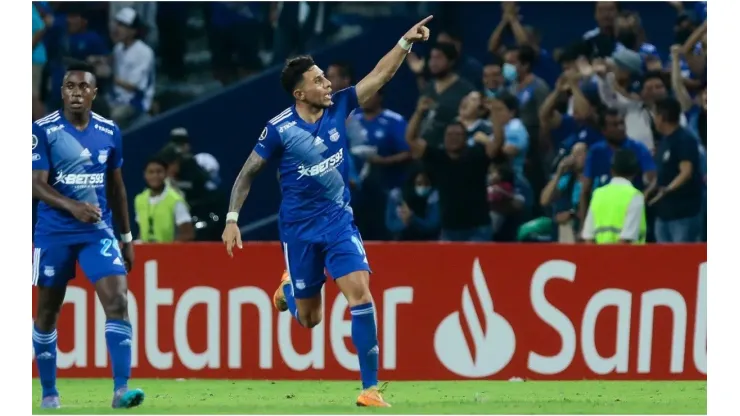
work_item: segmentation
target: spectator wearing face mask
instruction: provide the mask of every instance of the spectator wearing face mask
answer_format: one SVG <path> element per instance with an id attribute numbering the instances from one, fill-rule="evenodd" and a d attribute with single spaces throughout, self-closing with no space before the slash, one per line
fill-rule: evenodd
<path id="1" fill-rule="evenodd" d="M 428 65 L 432 79 L 420 94 L 434 102 L 429 108 L 422 126 L 421 136 L 433 147 L 437 147 L 442 144 L 448 124 L 452 122 L 458 114 L 459 104 L 467 94 L 475 90 L 474 86 L 455 73 L 453 69 L 457 58 L 457 51 L 451 44 L 439 43 L 432 47 Z"/>
<path id="2" fill-rule="evenodd" d="M 625 132 L 625 119 L 618 110 L 610 109 L 600 113 L 599 124 L 605 140 L 597 143 L 589 148 L 585 164 L 582 180 L 582 188 L 579 206 L 579 220 L 583 221 L 593 190 L 605 185 L 611 180 L 611 163 L 615 152 L 621 149 L 629 150 L 635 154 L 639 163 L 640 171 L 633 179 L 634 187 L 644 192 L 649 192 L 655 186 L 656 170 L 655 162 L 650 152 L 645 145 L 628 137 Z"/>
<path id="3" fill-rule="evenodd" d="M 493 231 L 488 211 L 486 176 L 489 164 L 502 146 L 502 141 L 491 140 L 485 146 L 478 144 L 472 147 L 466 145 L 466 129 L 462 124 L 454 122 L 446 127 L 443 147 L 434 146 L 419 134 L 421 121 L 424 113 L 428 110 L 430 103 L 429 98 L 423 97 L 419 101 L 416 111 L 409 121 L 406 138 L 414 158 L 421 160 L 433 184 L 439 190 L 441 214 L 441 238 L 445 241 L 491 241 Z"/>
<path id="4" fill-rule="evenodd" d="M 483 76 L 482 81 L 485 98 L 495 98 L 500 94 L 505 91 L 509 85 L 516 81 L 516 67 L 509 63 L 505 63 L 498 55 L 493 55 L 483 69 Z"/>
<path id="5" fill-rule="evenodd" d="M 430 179 L 424 171 L 419 170 L 410 175 L 406 183 L 401 187 L 395 188 L 390 192 L 385 213 L 385 223 L 394 240 L 409 241 L 424 241 L 435 240 L 439 239 L 440 221 L 439 192 L 432 187 Z"/>
<path id="6" fill-rule="evenodd" d="M 649 205 L 656 207 L 655 237 L 659 243 L 683 243 L 698 242 L 702 223 L 700 218 L 703 189 L 700 168 L 700 157 L 696 139 L 690 131 L 679 124 L 681 109 L 680 103 L 675 98 L 666 98 L 657 103 L 655 120 L 656 128 L 663 136 L 656 153 L 656 158 L 658 166 L 657 191 L 654 195 L 649 195 L 650 200 Z"/>

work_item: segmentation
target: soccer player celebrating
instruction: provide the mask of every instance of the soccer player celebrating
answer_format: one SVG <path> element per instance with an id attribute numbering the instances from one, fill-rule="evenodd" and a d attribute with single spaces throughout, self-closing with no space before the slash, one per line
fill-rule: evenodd
<path id="1" fill-rule="evenodd" d="M 283 198 L 279 216 L 280 234 L 287 269 L 275 297 L 275 306 L 280 312 L 289 310 L 302 327 L 313 328 L 322 320 L 321 289 L 325 281 L 324 269 L 333 278 L 350 305 L 352 324 L 352 340 L 357 350 L 363 390 L 357 401 L 358 406 L 389 407 L 378 387 L 378 345 L 372 298 L 369 288 L 370 269 L 361 238 L 355 225 L 351 208 L 348 178 L 348 162 L 349 154 L 345 120 L 351 111 L 370 98 L 393 77 L 414 43 L 428 40 L 430 33 L 426 25 L 433 17 L 429 16 L 413 26 L 379 62 L 373 70 L 356 85 L 332 94 L 331 83 L 309 55 L 288 60 L 281 74 L 281 85 L 295 99 L 295 103 L 268 122 L 233 186 L 223 239 L 229 255 L 233 256 L 234 247 L 242 248 L 241 234 L 237 224 L 238 214 L 257 174 L 273 156 L 280 159 L 279 175 Z"/>
<path id="2" fill-rule="evenodd" d="M 126 193 L 121 173 L 122 159 L 121 135 L 117 124 L 90 111 L 97 92 L 95 76 L 88 66 L 70 66 L 64 77 L 62 89 L 63 110 L 54 112 L 32 123 L 32 195 L 39 203 L 34 239 L 32 280 L 38 288 L 37 308 L 32 337 L 38 371 L 42 388 L 42 408 L 60 408 L 60 399 L 56 384 L 57 335 L 56 324 L 64 298 L 68 281 L 75 278 L 76 261 L 94 286 L 106 315 L 105 335 L 113 372 L 114 390 L 112 408 L 127 408 L 137 406 L 143 401 L 144 393 L 140 390 L 129 390 L 127 385 L 131 369 L 132 327 L 128 320 L 126 275 L 134 260 Z M 112 215 L 121 230 L 122 250 L 113 231 Z"/>

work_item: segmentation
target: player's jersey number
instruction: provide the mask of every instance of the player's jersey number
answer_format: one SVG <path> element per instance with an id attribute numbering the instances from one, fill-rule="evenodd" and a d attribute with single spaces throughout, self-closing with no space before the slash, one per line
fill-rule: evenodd
<path id="1" fill-rule="evenodd" d="M 100 250 L 100 254 L 105 257 L 120 256 L 119 248 L 115 240 L 111 239 L 101 239 L 100 242 L 102 246 Z M 113 253 L 110 251 L 113 250 Z"/>

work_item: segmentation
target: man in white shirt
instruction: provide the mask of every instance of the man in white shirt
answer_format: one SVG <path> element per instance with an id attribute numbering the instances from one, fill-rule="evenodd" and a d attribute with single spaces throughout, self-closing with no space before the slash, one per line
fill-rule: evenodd
<path id="1" fill-rule="evenodd" d="M 153 50 L 139 38 L 139 30 L 142 22 L 134 9 L 128 7 L 120 10 L 116 15 L 116 44 L 113 51 L 114 86 L 110 102 L 111 110 L 111 118 L 124 128 L 139 119 L 150 110 L 154 94 L 155 74 L 155 62 Z"/>

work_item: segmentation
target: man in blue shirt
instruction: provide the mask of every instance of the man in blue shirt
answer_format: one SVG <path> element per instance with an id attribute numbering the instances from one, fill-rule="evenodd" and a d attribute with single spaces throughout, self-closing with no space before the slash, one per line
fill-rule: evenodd
<path id="1" fill-rule="evenodd" d="M 425 25 L 432 19 L 431 15 L 412 27 L 378 63 L 374 69 L 356 85 L 333 94 L 331 83 L 309 55 L 289 59 L 282 71 L 281 84 L 296 102 L 268 122 L 234 184 L 222 238 L 230 256 L 235 247 L 242 248 L 241 233 L 237 224 L 238 214 L 257 174 L 271 158 L 280 158 L 279 179 L 283 196 L 279 217 L 280 234 L 285 257 L 287 273 L 273 299 L 279 312 L 289 311 L 303 327 L 312 328 L 320 323 L 323 311 L 321 290 L 325 281 L 324 269 L 333 278 L 349 304 L 352 321 L 352 339 L 357 351 L 363 390 L 356 402 L 357 406 L 390 407 L 382 398 L 378 383 L 378 345 L 372 298 L 369 288 L 370 268 L 360 235 L 354 223 L 348 183 L 348 165 L 344 160 L 349 157 L 345 120 L 352 110 L 370 99 L 392 78 L 410 51 L 413 43 L 429 40 L 429 30 Z"/>
<path id="2" fill-rule="evenodd" d="M 64 299 L 68 282 L 75 277 L 77 262 L 94 286 L 106 315 L 105 336 L 113 370 L 114 392 L 112 405 L 115 409 L 139 406 L 145 395 L 140 389 L 128 390 L 131 368 L 131 352 L 133 329 L 128 319 L 126 275 L 133 262 L 133 250 L 125 188 L 121 172 L 122 162 L 121 134 L 117 124 L 92 112 L 91 106 L 97 92 L 96 81 L 91 68 L 82 65 L 68 68 L 62 88 L 63 110 L 54 112 L 32 124 L 32 195 L 39 203 L 34 243 L 32 284 L 38 288 L 38 307 L 34 321 L 32 338 L 42 391 L 42 408 L 60 408 L 60 399 L 56 385 L 57 321 Z M 121 233 L 122 250 L 114 232 L 113 217 Z"/>
<path id="3" fill-rule="evenodd" d="M 689 243 L 698 241 L 701 225 L 700 213 L 702 201 L 703 185 L 700 171 L 699 150 L 696 138 L 685 128 L 680 126 L 681 106 L 675 98 L 666 98 L 656 103 L 655 128 L 663 137 L 657 148 L 656 157 L 658 167 L 657 184 L 657 192 L 650 200 L 649 204 L 656 206 L 655 236 L 658 243 Z"/>
<path id="4" fill-rule="evenodd" d="M 579 221 L 583 223 L 593 190 L 601 186 L 608 184 L 611 179 L 611 165 L 614 152 L 619 149 L 626 149 L 634 152 L 640 165 L 640 173 L 633 178 L 633 184 L 637 189 L 646 191 L 654 186 L 656 171 L 655 163 L 650 152 L 644 144 L 626 137 L 624 116 L 618 111 L 613 109 L 607 109 L 599 115 L 599 124 L 605 140 L 592 145 L 588 152 L 582 178 L 582 187 L 579 206 Z"/>

